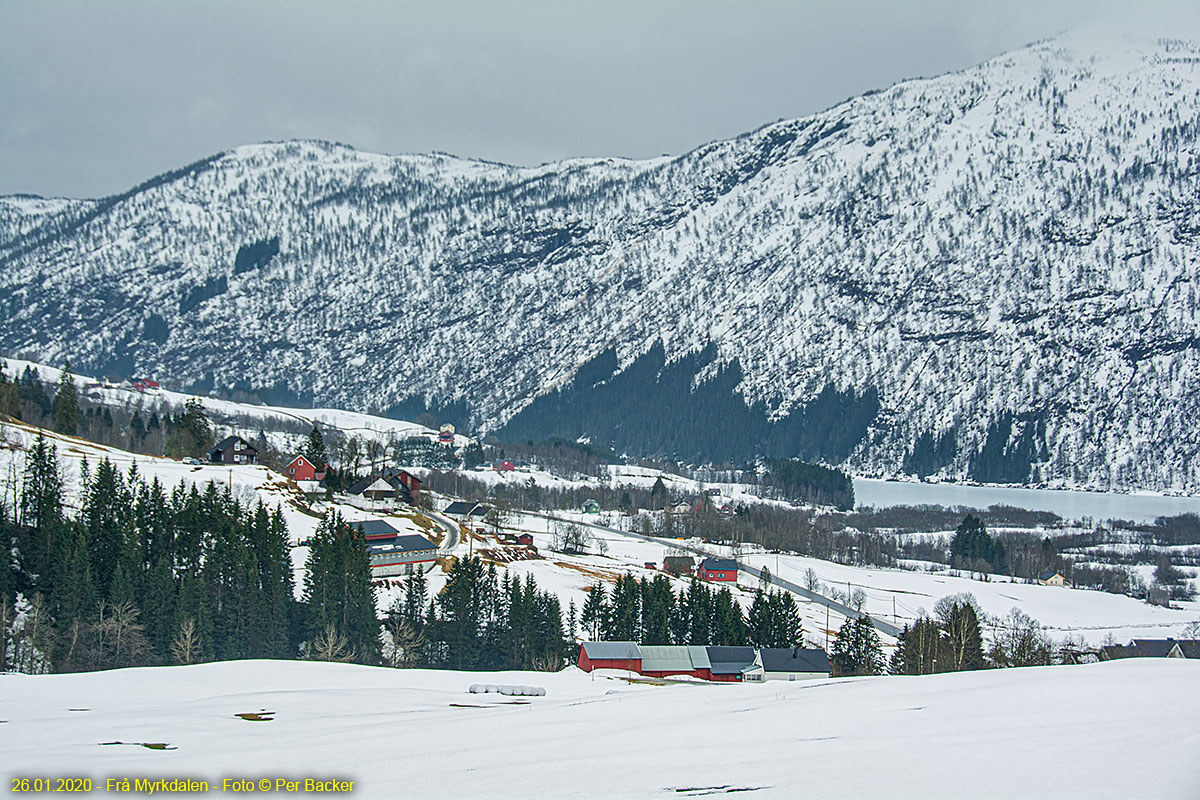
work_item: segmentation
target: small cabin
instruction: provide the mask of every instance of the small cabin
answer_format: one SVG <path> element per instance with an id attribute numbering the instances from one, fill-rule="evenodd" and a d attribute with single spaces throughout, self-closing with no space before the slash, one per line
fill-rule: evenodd
<path id="1" fill-rule="evenodd" d="M 1040 574 L 1038 578 L 1038 584 L 1050 586 L 1064 586 L 1066 581 L 1064 576 L 1058 570 L 1049 570 Z"/>

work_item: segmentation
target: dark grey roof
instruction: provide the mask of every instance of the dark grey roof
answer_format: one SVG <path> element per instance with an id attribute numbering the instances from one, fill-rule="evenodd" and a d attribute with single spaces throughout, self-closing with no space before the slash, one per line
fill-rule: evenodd
<path id="1" fill-rule="evenodd" d="M 433 551 L 437 549 L 436 545 L 424 537 L 417 534 L 398 535 L 394 540 L 389 540 L 385 543 L 378 545 L 372 545 L 367 548 L 370 553 L 403 552 L 414 552 Z"/>
<path id="2" fill-rule="evenodd" d="M 583 642 L 582 647 L 588 658 L 593 660 L 597 659 L 616 660 L 638 660 L 642 658 L 639 645 L 633 642 Z"/>
<path id="3" fill-rule="evenodd" d="M 755 652 L 753 647 L 745 646 L 707 646 L 706 652 L 711 664 L 711 670 L 713 674 L 721 674 L 740 673 L 745 667 L 755 663 Z"/>
<path id="4" fill-rule="evenodd" d="M 702 568 L 706 571 L 737 571 L 738 567 L 736 560 L 721 558 L 705 558 L 702 563 Z"/>
<path id="5" fill-rule="evenodd" d="M 373 473 L 357 481 L 347 489 L 347 493 L 355 495 L 361 494 L 371 485 L 377 481 L 381 480 L 388 484 L 394 490 L 401 485 L 398 479 L 395 475 L 377 473 Z"/>
<path id="6" fill-rule="evenodd" d="M 1200 640 L 1177 640 L 1184 658 L 1195 659 L 1200 659 Z"/>
<path id="7" fill-rule="evenodd" d="M 350 525 L 361 530 L 364 536 L 376 535 L 388 533 L 399 535 L 400 531 L 397 527 L 387 520 L 379 519 L 370 519 L 361 521 L 351 522 Z"/>
<path id="8" fill-rule="evenodd" d="M 830 663 L 826 652 L 820 648 L 763 648 L 759 650 L 764 672 L 809 673 L 821 673 L 830 674 Z"/>
<path id="9" fill-rule="evenodd" d="M 1166 657 L 1171 650 L 1175 647 L 1178 642 L 1175 639 L 1136 639 L 1131 642 L 1136 651 L 1136 655 L 1147 657 Z"/>
<path id="10" fill-rule="evenodd" d="M 245 449 L 257 450 L 242 437 L 234 435 L 225 438 L 214 446 L 209 452 L 222 451 L 232 446 L 236 446 L 240 442 L 243 444 Z"/>
<path id="11" fill-rule="evenodd" d="M 1135 648 L 1118 645 L 1107 645 L 1100 648 L 1099 657 L 1101 661 L 1132 657 L 1137 654 Z"/>
<path id="12" fill-rule="evenodd" d="M 489 507 L 482 504 L 465 501 L 453 501 L 447 508 L 443 510 L 443 513 L 454 516 L 472 516 L 483 517 L 487 512 Z"/>
<path id="13" fill-rule="evenodd" d="M 1057 575 L 1061 575 L 1060 571 L 1051 569 L 1043 572 L 1039 575 L 1039 580 L 1045 581 L 1050 579 Z"/>

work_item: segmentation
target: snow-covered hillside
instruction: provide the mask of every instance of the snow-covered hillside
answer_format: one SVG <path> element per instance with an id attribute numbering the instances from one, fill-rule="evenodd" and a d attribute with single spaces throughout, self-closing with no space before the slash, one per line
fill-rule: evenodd
<path id="1" fill-rule="evenodd" d="M 327 432 L 332 429 L 364 441 L 373 440 L 384 446 L 395 440 L 417 438 L 435 441 L 439 432 L 417 423 L 333 408 L 296 408 L 245 403 L 159 388 L 146 391 L 135 389 L 126 381 L 113 383 L 93 376 L 73 374 L 73 379 L 79 392 L 98 405 L 142 412 L 179 413 L 187 402 L 194 401 L 202 405 L 219 434 L 234 433 L 251 438 L 262 431 L 270 443 L 285 453 L 295 452 L 302 444 L 312 426 L 319 425 Z M 46 384 L 57 384 L 62 374 L 60 369 L 19 359 L 0 360 L 0 368 L 9 380 L 17 380 L 26 369 L 33 369 Z M 467 446 L 471 441 L 467 436 L 455 434 L 453 447 Z"/>
<path id="2" fill-rule="evenodd" d="M 577 160 L 521 169 L 439 155 L 390 157 L 323 142 L 297 141 L 238 147 L 154 179 L 119 196 L 87 202 L 0 198 L 0 349 L 54 363 L 69 355 L 80 370 L 151 373 L 181 388 L 253 391 L 364 410 L 448 408 L 494 431 L 546 391 L 572 389 L 566 413 L 524 419 L 520 430 L 561 433 L 688 454 L 687 438 L 670 427 L 691 413 L 739 447 L 846 463 L 872 475 L 925 472 L 1003 482 L 1200 491 L 1200 335 L 1198 331 L 1200 32 L 1182 31 L 1157 41 L 1110 41 L 1069 33 L 942 77 L 903 82 L 803 119 L 785 121 L 672 158 Z M 658 360 L 685 365 L 681 406 L 651 405 L 663 443 L 623 442 L 621 426 L 585 409 L 611 405 L 600 389 L 613 371 L 641 364 L 649 397 L 667 377 Z M 748 438 L 743 416 L 689 407 L 688 383 L 743 397 L 762 431 Z M 828 416 L 849 405 L 856 421 L 831 438 Z"/>
<path id="3" fill-rule="evenodd" d="M 589 676 L 572 668 L 556 674 L 435 672 L 299 662 L 246 661 L 67 675 L 0 675 L 0 741 L 6 785 L 12 777 L 83 777 L 103 792 L 106 778 L 193 778 L 220 792 L 222 779 L 354 780 L 353 796 L 366 798 L 417 797 L 690 797 L 735 794 L 753 797 L 954 798 L 1144 797 L 1193 798 L 1200 795 L 1198 662 L 1170 659 L 1134 659 L 1092 665 L 790 683 L 631 685 L 618 676 Z M 519 698 L 467 693 L 472 683 L 536 685 L 546 688 L 545 697 Z M 268 721 L 248 721 L 236 715 L 261 713 Z"/>

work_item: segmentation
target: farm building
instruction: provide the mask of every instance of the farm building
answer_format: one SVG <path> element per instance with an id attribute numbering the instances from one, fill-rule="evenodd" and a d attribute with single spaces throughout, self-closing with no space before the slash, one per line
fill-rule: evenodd
<path id="1" fill-rule="evenodd" d="M 451 424 L 447 423 L 442 425 L 439 430 L 438 439 L 439 443 L 446 445 L 453 445 L 455 437 L 455 427 Z"/>
<path id="2" fill-rule="evenodd" d="M 256 464 L 258 459 L 258 451 L 243 438 L 235 435 L 226 438 L 220 442 L 213 448 L 208 451 L 208 458 L 210 462 L 224 464 Z"/>
<path id="3" fill-rule="evenodd" d="M 755 648 L 747 646 L 708 646 L 706 651 L 710 664 L 709 675 L 703 676 L 710 680 L 727 682 L 754 681 L 761 681 L 763 676 L 763 668 L 757 661 Z"/>
<path id="4" fill-rule="evenodd" d="M 578 660 L 578 666 L 581 670 L 589 672 L 595 669 L 618 669 L 641 673 L 642 666 L 642 655 L 638 644 L 631 642 L 585 642 L 581 645 Z"/>
<path id="5" fill-rule="evenodd" d="M 763 648 L 759 650 L 759 661 L 763 670 L 763 679 L 768 681 L 775 680 L 795 681 L 830 677 L 830 663 L 824 648 L 793 648 Z"/>
<path id="6" fill-rule="evenodd" d="M 696 572 L 696 566 L 693 557 L 681 555 L 669 555 L 664 558 L 663 565 L 663 571 L 676 576 L 691 575 Z"/>
<path id="7" fill-rule="evenodd" d="M 711 557 L 703 559 L 697 571 L 697 578 L 707 582 L 732 582 L 736 583 L 737 579 L 738 564 L 735 560 Z"/>
<path id="8" fill-rule="evenodd" d="M 441 512 L 452 517 L 458 518 L 460 522 L 464 522 L 471 518 L 483 518 L 491 508 L 487 505 L 466 501 L 453 501 Z"/>
<path id="9" fill-rule="evenodd" d="M 531 546 L 535 543 L 532 534 L 528 533 L 520 533 L 515 538 L 515 544 L 523 546 Z"/>
<path id="10" fill-rule="evenodd" d="M 387 520 L 367 520 L 353 524 L 363 533 L 366 542 L 372 577 L 381 577 L 411 574 L 417 565 L 434 563 L 437 557 L 437 545 L 419 534 L 403 533 Z"/>
<path id="11" fill-rule="evenodd" d="M 1134 639 L 1127 645 L 1108 645 L 1101 648 L 1099 654 L 1099 660 L 1104 661 L 1125 658 L 1139 657 L 1162 658 L 1187 658 L 1200 659 L 1200 640 L 1178 640 L 1171 638 L 1163 639 Z"/>
<path id="12" fill-rule="evenodd" d="M 691 675 L 695 677 L 708 679 L 711 673 L 711 667 L 706 648 L 702 646 L 643 646 L 641 649 L 643 662 L 641 674 L 653 677 L 664 677 L 682 675 Z"/>
<path id="13" fill-rule="evenodd" d="M 591 499 L 587 499 L 583 504 L 581 509 L 583 513 L 592 514 L 599 514 L 601 509 L 598 501 Z"/>

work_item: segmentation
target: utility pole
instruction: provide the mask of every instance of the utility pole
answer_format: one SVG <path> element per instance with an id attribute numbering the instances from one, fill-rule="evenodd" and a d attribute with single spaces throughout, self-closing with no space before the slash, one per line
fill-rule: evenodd
<path id="1" fill-rule="evenodd" d="M 826 603 L 826 610 L 827 612 L 826 617 L 825 634 L 826 632 L 825 643 L 825 647 L 827 654 L 829 651 L 829 614 L 830 608 L 828 603 Z"/>

